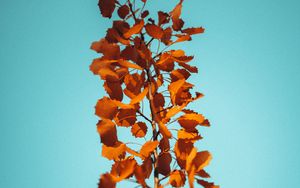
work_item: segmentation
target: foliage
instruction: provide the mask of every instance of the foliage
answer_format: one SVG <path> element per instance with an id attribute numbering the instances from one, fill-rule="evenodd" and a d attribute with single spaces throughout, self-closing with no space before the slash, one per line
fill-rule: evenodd
<path id="1" fill-rule="evenodd" d="M 110 171 L 100 176 L 99 188 L 106 188 L 115 187 L 117 183 L 123 180 L 131 181 L 143 187 L 149 187 L 146 180 L 152 175 L 154 179 L 153 187 L 163 187 L 167 186 L 180 187 L 185 185 L 187 180 L 190 187 L 194 187 L 194 181 L 206 188 L 215 188 L 220 187 L 203 180 L 210 177 L 204 169 L 209 163 L 212 157 L 208 151 L 198 151 L 194 145 L 196 141 L 202 139 L 197 129 L 198 126 L 210 126 L 209 121 L 202 115 L 187 108 L 188 104 L 204 96 L 197 92 L 193 95 L 190 90 L 195 86 L 187 81 L 191 74 L 199 72 L 196 66 L 189 65 L 194 56 L 187 56 L 183 50 L 168 50 L 169 47 L 175 44 L 192 40 L 191 35 L 204 33 L 204 29 L 200 27 L 183 29 L 184 22 L 181 18 L 182 0 L 178 3 L 172 11 L 168 13 L 160 11 L 157 12 L 157 20 L 151 17 L 148 10 L 144 10 L 147 0 L 142 0 L 138 2 L 127 0 L 123 3 L 116 0 L 100 0 L 98 4 L 103 17 L 111 18 L 116 9 L 120 19 L 113 21 L 112 27 L 108 29 L 105 37 L 98 41 L 92 43 L 91 49 L 103 55 L 93 60 L 90 69 L 95 75 L 99 75 L 104 82 L 104 88 L 108 95 L 98 101 L 95 108 L 95 114 L 100 117 L 97 127 L 102 143 L 102 156 L 114 162 Z M 118 139 L 117 132 L 118 127 L 128 128 L 136 139 L 141 139 L 145 142 L 138 148 L 133 148 Z M 141 4 L 141 8 L 135 8 L 137 4 Z M 149 108 L 148 113 L 144 108 Z"/>

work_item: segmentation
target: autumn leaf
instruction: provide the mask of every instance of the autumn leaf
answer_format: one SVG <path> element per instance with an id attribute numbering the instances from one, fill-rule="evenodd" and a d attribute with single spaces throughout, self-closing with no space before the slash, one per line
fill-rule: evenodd
<path id="1" fill-rule="evenodd" d="M 102 156 L 105 157 L 110 160 L 119 160 L 124 158 L 126 154 L 125 152 L 126 150 L 126 145 L 121 142 L 117 142 L 114 146 L 110 146 L 102 145 Z"/>
<path id="2" fill-rule="evenodd" d="M 139 103 L 142 99 L 143 101 L 143 99 L 148 93 L 149 88 L 147 87 L 145 88 L 144 88 L 143 92 L 142 92 L 133 98 L 130 103 L 131 105 L 134 104 Z"/>
<path id="3" fill-rule="evenodd" d="M 123 19 L 129 14 L 129 7 L 126 5 L 121 5 L 123 6 L 119 7 L 118 12 L 119 17 Z"/>
<path id="4" fill-rule="evenodd" d="M 100 120 L 97 125 L 97 129 L 99 133 L 101 138 L 101 142 L 106 145 L 109 146 L 114 146 L 117 141 L 118 141 L 117 134 L 117 130 L 115 125 L 111 120 L 107 119 L 102 119 L 104 120 Z"/>
<path id="5" fill-rule="evenodd" d="M 172 160 L 171 154 L 169 153 L 161 153 L 158 157 L 157 167 L 158 171 L 158 173 L 163 174 L 161 175 L 167 176 L 170 172 L 171 171 L 170 164 Z"/>
<path id="6" fill-rule="evenodd" d="M 105 38 L 98 41 L 93 42 L 90 48 L 95 51 L 99 53 L 102 53 L 105 58 L 108 59 L 118 59 L 120 55 L 120 48 L 117 44 L 111 43 L 109 43 Z"/>
<path id="7" fill-rule="evenodd" d="M 144 26 L 144 20 L 141 20 L 141 21 L 137 23 L 125 33 L 124 34 L 123 36 L 126 38 L 128 38 L 135 34 L 136 34 L 140 33 L 142 29 Z"/>
<path id="8" fill-rule="evenodd" d="M 126 179 L 133 174 L 134 171 L 137 164 L 135 160 L 136 159 L 131 158 L 127 158 L 125 159 L 120 161 L 116 161 L 114 165 L 112 166 L 111 173 L 115 178 L 117 182 L 122 181 L 124 179 Z"/>
<path id="9" fill-rule="evenodd" d="M 191 35 L 204 33 L 205 29 L 201 27 L 196 27 L 198 28 L 187 28 L 182 30 L 182 33 L 185 33 Z"/>
<path id="10" fill-rule="evenodd" d="M 177 170 L 173 171 L 170 175 L 169 182 L 173 187 L 181 187 L 185 185 L 186 177 L 185 178 L 185 173 L 183 171 L 179 170 Z"/>
<path id="11" fill-rule="evenodd" d="M 164 33 L 161 27 L 158 26 L 154 24 L 149 24 L 145 25 L 146 32 L 150 35 L 148 36 L 150 36 L 156 39 L 160 39 L 162 38 Z"/>
<path id="12" fill-rule="evenodd" d="M 111 99 L 116 99 L 114 100 L 122 101 L 123 97 L 123 93 L 121 83 L 119 81 L 115 82 L 106 81 L 103 86 L 106 91 L 109 95 Z"/>
<path id="13" fill-rule="evenodd" d="M 134 124 L 131 129 L 132 135 L 138 138 L 144 137 L 147 133 L 147 127 L 145 123 L 143 122 L 138 122 Z"/>
<path id="14" fill-rule="evenodd" d="M 196 126 L 198 125 L 202 125 L 205 119 L 205 117 L 203 115 L 195 113 L 190 113 L 192 114 L 188 114 L 182 115 L 182 116 L 178 118 L 178 121 L 181 126 L 187 130 L 189 130 L 194 131 Z"/>
<path id="15" fill-rule="evenodd" d="M 135 123 L 136 119 L 136 110 L 132 109 L 120 109 L 116 115 L 115 117 L 115 121 L 117 125 L 127 127 L 131 126 Z"/>
<path id="16" fill-rule="evenodd" d="M 98 101 L 95 108 L 95 114 L 102 118 L 107 119 L 114 119 L 112 118 L 116 115 L 118 107 L 113 103 L 111 99 L 107 97 L 104 97 Z"/>
<path id="17" fill-rule="evenodd" d="M 215 183 L 211 183 L 203 180 L 197 179 L 197 183 L 201 185 L 205 188 L 220 188 L 220 186 L 217 186 L 213 184 Z"/>
<path id="18" fill-rule="evenodd" d="M 159 143 L 158 141 L 147 141 L 142 147 L 140 151 L 140 154 L 145 158 L 149 157 L 150 154 L 155 150 Z"/>
<path id="19" fill-rule="evenodd" d="M 98 5 L 100 9 L 102 16 L 105 17 L 111 18 L 113 11 L 114 13 L 115 5 L 115 0 L 99 0 Z"/>
<path id="20" fill-rule="evenodd" d="M 112 175 L 108 173 L 104 174 L 102 174 L 100 178 L 100 181 L 98 185 L 98 188 L 114 188 L 116 187 L 116 183 Z"/>

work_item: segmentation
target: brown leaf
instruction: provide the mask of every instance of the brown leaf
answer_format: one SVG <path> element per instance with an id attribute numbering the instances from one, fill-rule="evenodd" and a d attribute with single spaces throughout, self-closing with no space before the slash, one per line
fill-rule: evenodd
<path id="1" fill-rule="evenodd" d="M 120 42 L 121 44 L 128 45 L 130 44 L 130 41 L 127 39 L 125 39 L 119 34 L 120 33 L 113 28 L 111 28 L 107 30 L 107 36 L 106 38 L 110 37 L 109 38 L 108 40 L 113 41 L 115 43 Z"/>
<path id="2" fill-rule="evenodd" d="M 132 35 L 140 33 L 142 29 L 144 26 L 144 20 L 141 20 L 141 21 L 137 23 L 125 33 L 124 34 L 123 36 L 126 38 L 130 38 Z"/>
<path id="3" fill-rule="evenodd" d="M 120 18 L 124 19 L 129 13 L 129 7 L 126 5 L 122 5 L 118 10 L 118 14 Z"/>
<path id="4" fill-rule="evenodd" d="M 115 125 L 111 120 L 107 119 L 102 119 L 104 120 L 100 120 L 97 125 L 97 129 L 99 133 L 101 138 L 101 142 L 106 145 L 109 146 L 114 146 L 117 141 L 118 141 L 117 134 L 117 130 Z"/>
<path id="5" fill-rule="evenodd" d="M 126 145 L 121 142 L 117 142 L 114 146 L 107 146 L 103 144 L 102 147 L 102 156 L 105 157 L 110 160 L 120 160 L 124 158 L 126 154 L 125 152 L 126 150 Z"/>
<path id="6" fill-rule="evenodd" d="M 147 141 L 142 147 L 140 151 L 140 154 L 145 158 L 149 157 L 151 153 L 155 150 L 159 143 L 158 141 Z"/>
<path id="7" fill-rule="evenodd" d="M 163 35 L 161 39 L 162 42 L 166 45 L 168 45 L 172 43 L 171 39 L 172 35 L 172 29 L 169 27 L 163 30 Z"/>
<path id="8" fill-rule="evenodd" d="M 169 14 L 161 11 L 158 11 L 158 15 L 159 21 L 158 25 L 160 26 L 164 24 L 169 23 L 169 18 L 170 18 Z"/>
<path id="9" fill-rule="evenodd" d="M 116 187 L 116 183 L 112 175 L 108 173 L 104 174 L 102 174 L 100 178 L 100 181 L 98 185 L 98 188 L 114 188 Z"/>
<path id="10" fill-rule="evenodd" d="M 163 138 L 160 140 L 159 147 L 161 151 L 161 152 L 168 151 L 170 150 L 170 146 L 169 139 L 165 138 Z"/>
<path id="11" fill-rule="evenodd" d="M 145 123 L 143 122 L 138 122 L 134 124 L 131 129 L 132 135 L 138 138 L 144 137 L 147 133 L 147 127 Z"/>
<path id="12" fill-rule="evenodd" d="M 144 18 L 148 16 L 149 15 L 149 11 L 147 10 L 143 11 L 143 13 L 141 15 L 142 18 Z"/>
<path id="13" fill-rule="evenodd" d="M 123 91 L 121 85 L 121 83 L 119 82 L 115 82 L 105 81 L 103 86 L 106 91 L 109 95 L 111 99 L 116 99 L 114 100 L 122 101 L 123 97 Z"/>
<path id="14" fill-rule="evenodd" d="M 194 27 L 190 28 L 187 28 L 183 30 L 182 29 L 182 33 L 185 33 L 191 35 L 195 34 L 199 34 L 204 33 L 205 29 L 201 27 L 193 28 Z"/>
<path id="15" fill-rule="evenodd" d="M 210 178 L 210 176 L 206 171 L 202 169 L 202 171 L 201 169 L 198 173 L 197 171 L 197 175 L 203 178 Z"/>
<path id="16" fill-rule="evenodd" d="M 143 186 L 141 187 L 148 187 L 145 181 L 146 177 L 145 178 L 145 174 L 142 167 L 140 165 L 136 165 L 134 172 L 134 174 L 138 183 L 141 185 Z"/>
<path id="17" fill-rule="evenodd" d="M 107 97 L 104 97 L 98 101 L 95 108 L 95 114 L 102 118 L 107 119 L 114 119 L 112 118 L 116 115 L 118 107 L 112 102 L 112 100 Z"/>
<path id="18" fill-rule="evenodd" d="M 152 172 L 153 168 L 152 161 L 151 157 L 149 157 L 145 159 L 144 160 L 141 166 L 143 170 L 145 178 L 149 178 Z"/>
<path id="19" fill-rule="evenodd" d="M 115 0 L 99 0 L 98 5 L 100 9 L 102 16 L 105 17 L 111 18 L 113 11 L 114 13 L 115 5 Z"/>
<path id="20" fill-rule="evenodd" d="M 187 70 L 192 73 L 198 73 L 198 68 L 194 66 L 191 66 L 185 63 L 177 63 L 182 67 L 183 67 Z"/>
<path id="21" fill-rule="evenodd" d="M 169 180 L 169 183 L 174 187 L 183 187 L 185 183 L 186 179 L 185 174 L 183 171 L 179 170 L 174 170 L 176 171 L 171 172 Z"/>
<path id="22" fill-rule="evenodd" d="M 156 39 L 160 39 L 162 38 L 164 33 L 161 27 L 158 26 L 154 24 L 146 24 L 145 27 L 146 31 L 148 34 L 150 36 Z"/>
<path id="23" fill-rule="evenodd" d="M 197 183 L 201 185 L 205 188 L 219 188 L 221 187 L 213 184 L 215 183 L 211 183 L 203 180 L 197 179 Z"/>
<path id="24" fill-rule="evenodd" d="M 116 116 L 115 117 L 115 121 L 117 125 L 127 127 L 131 126 L 135 123 L 136 119 L 136 110 L 132 109 L 120 109 Z"/>
<path id="25" fill-rule="evenodd" d="M 163 153 L 159 155 L 157 161 L 158 159 L 157 164 L 158 173 L 159 173 L 165 176 L 169 175 L 170 171 L 171 171 L 170 164 L 172 160 L 171 154 L 169 153 Z"/>
<path id="26" fill-rule="evenodd" d="M 192 142 L 186 142 L 185 140 L 179 139 L 178 139 L 174 147 L 174 150 L 178 165 L 182 168 L 185 168 L 186 162 L 186 160 L 190 153 L 194 147 Z"/>

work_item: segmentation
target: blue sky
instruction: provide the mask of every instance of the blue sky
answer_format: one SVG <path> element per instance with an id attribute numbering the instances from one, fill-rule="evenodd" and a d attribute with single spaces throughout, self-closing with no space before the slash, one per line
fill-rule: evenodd
<path id="1" fill-rule="evenodd" d="M 212 151 L 214 158 L 208 169 L 214 180 L 224 188 L 278 188 L 296 186 L 300 183 L 300 143 L 298 122 L 300 98 L 300 2 L 295 0 L 260 0 L 245 1 L 231 0 L 225 1 L 189 0 L 184 3 L 183 17 L 188 26 L 203 26 L 207 29 L 205 34 L 194 38 L 191 43 L 181 46 L 189 54 L 195 54 L 195 63 L 201 72 L 190 81 L 196 84 L 197 89 L 205 94 L 205 98 L 194 105 L 212 121 L 212 128 L 202 130 L 204 139 L 200 147 Z M 96 55 L 89 48 L 91 42 L 100 39 L 111 22 L 100 17 L 96 1 L 72 0 L 57 1 L 19 0 L 14 1 L 2 0 L 0 10 L 0 64 L 0 117 L 1 135 L 0 139 L 1 155 L 0 187 L 12 188 L 95 187 L 100 174 L 109 169 L 109 162 L 101 158 L 99 139 L 95 126 L 97 118 L 94 114 L 94 106 L 97 100 L 104 95 L 102 84 L 89 70 L 89 64 Z M 153 0 L 150 10 L 171 10 L 177 0 L 163 1 Z M 129 183 L 122 187 L 131 187 Z"/>

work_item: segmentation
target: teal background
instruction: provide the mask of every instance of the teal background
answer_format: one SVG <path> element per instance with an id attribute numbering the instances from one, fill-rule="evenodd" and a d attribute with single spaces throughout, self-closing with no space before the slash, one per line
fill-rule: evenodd
<path id="1" fill-rule="evenodd" d="M 214 180 L 224 188 L 269 188 L 298 187 L 300 182 L 300 140 L 299 136 L 300 68 L 300 3 L 296 0 L 254 0 L 250 1 L 230 0 L 189 0 L 184 3 L 183 17 L 189 26 L 203 26 L 207 29 L 204 35 L 194 37 L 193 41 L 183 46 L 187 53 L 195 55 L 195 61 L 201 72 L 191 80 L 206 97 L 197 103 L 196 107 L 212 121 L 212 127 L 201 132 L 204 138 L 199 148 L 211 150 L 214 157 L 208 169 Z M 90 43 L 101 38 L 111 21 L 100 18 L 96 0 L 53 0 L 49 1 L 29 0 L 1 0 L 0 13 L 0 123 L 1 129 L 0 144 L 1 148 L 0 163 L 0 188 L 15 188 L 19 187 L 30 188 L 76 187 L 80 188 L 95 187 L 100 174 L 110 169 L 108 161 L 101 158 L 99 139 L 95 126 L 97 118 L 94 114 L 94 106 L 98 98 L 104 95 L 102 84 L 89 70 L 89 64 L 97 55 L 89 49 Z M 152 2 L 151 9 L 171 10 L 177 1 L 148 0 Z M 124 183 L 122 187 L 132 187 L 132 184 Z"/>

